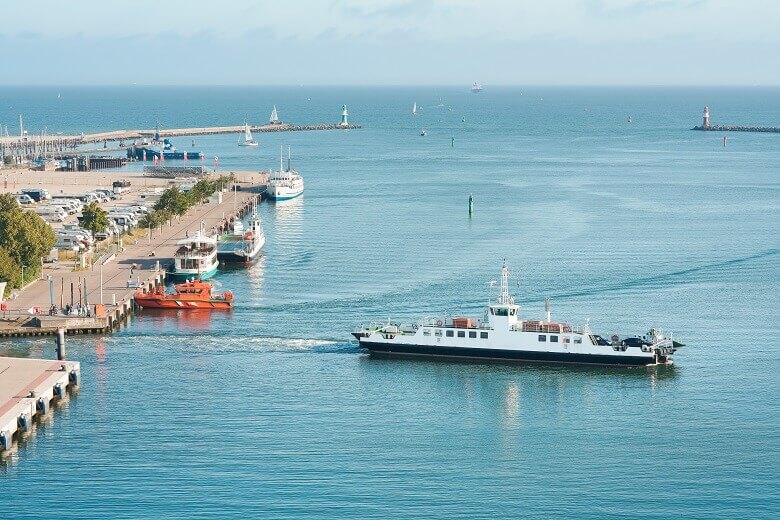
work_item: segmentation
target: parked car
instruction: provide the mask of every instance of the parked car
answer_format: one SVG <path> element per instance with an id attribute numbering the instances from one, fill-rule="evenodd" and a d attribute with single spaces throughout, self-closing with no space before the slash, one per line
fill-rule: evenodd
<path id="1" fill-rule="evenodd" d="M 108 199 L 115 200 L 119 198 L 118 194 L 114 193 L 112 190 L 106 189 L 98 189 L 94 192 L 99 193 L 105 195 Z"/>
<path id="2" fill-rule="evenodd" d="M 35 203 L 34 199 L 28 195 L 23 193 L 23 194 L 18 195 L 17 194 L 16 199 L 20 206 L 31 205 Z"/>

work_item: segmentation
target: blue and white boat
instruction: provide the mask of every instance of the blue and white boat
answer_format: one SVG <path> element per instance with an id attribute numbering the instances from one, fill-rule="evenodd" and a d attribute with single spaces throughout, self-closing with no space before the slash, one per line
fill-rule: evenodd
<path id="1" fill-rule="evenodd" d="M 174 262 L 172 276 L 179 279 L 199 279 L 203 280 L 213 277 L 219 264 L 217 257 L 217 239 L 206 236 L 198 230 L 194 236 L 178 241 L 178 248 L 174 256 Z"/>
<path id="2" fill-rule="evenodd" d="M 280 167 L 279 171 L 271 171 L 268 187 L 266 192 L 268 197 L 276 201 L 280 201 L 292 199 L 301 195 L 304 190 L 304 183 L 300 174 L 295 170 L 291 168 L 290 148 L 288 146 L 288 162 L 286 170 L 283 164 L 283 151 L 280 149 Z"/>

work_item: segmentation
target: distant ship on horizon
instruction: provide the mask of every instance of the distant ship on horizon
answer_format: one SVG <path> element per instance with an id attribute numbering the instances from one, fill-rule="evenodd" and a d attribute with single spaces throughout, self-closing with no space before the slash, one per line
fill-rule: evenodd
<path id="1" fill-rule="evenodd" d="M 482 91 L 483 89 L 482 85 L 478 82 L 474 82 L 471 88 L 471 92 L 474 93 L 478 93 Z"/>

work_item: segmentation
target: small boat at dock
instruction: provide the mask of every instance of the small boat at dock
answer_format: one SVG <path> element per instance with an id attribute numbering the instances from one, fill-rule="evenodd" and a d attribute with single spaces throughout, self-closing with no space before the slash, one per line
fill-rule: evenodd
<path id="1" fill-rule="evenodd" d="M 287 168 L 285 169 L 283 163 L 283 150 L 280 148 L 280 167 L 279 171 L 272 171 L 269 178 L 266 194 L 269 198 L 278 201 L 288 200 L 300 196 L 304 190 L 304 184 L 302 176 L 296 170 L 292 169 L 291 164 L 290 148 L 288 146 L 288 159 Z"/>
<path id="2" fill-rule="evenodd" d="M 231 292 L 227 291 L 222 294 L 214 294 L 212 284 L 196 280 L 175 285 L 173 293 L 166 293 L 164 289 L 160 287 L 153 291 L 147 292 L 139 289 L 134 295 L 135 303 L 143 308 L 154 309 L 199 310 L 228 310 L 232 308 L 233 296 Z"/>
<path id="3" fill-rule="evenodd" d="M 236 219 L 231 232 L 220 235 L 217 245 L 217 257 L 220 265 L 230 264 L 251 265 L 258 256 L 265 243 L 265 237 L 261 220 L 258 215 L 256 206 L 251 216 L 246 231 L 240 219 Z"/>
<path id="4" fill-rule="evenodd" d="M 194 236 L 178 241 L 179 247 L 175 253 L 172 274 L 173 278 L 196 279 L 205 280 L 215 275 L 218 265 L 216 239 L 204 235 L 201 231 L 197 231 Z"/>

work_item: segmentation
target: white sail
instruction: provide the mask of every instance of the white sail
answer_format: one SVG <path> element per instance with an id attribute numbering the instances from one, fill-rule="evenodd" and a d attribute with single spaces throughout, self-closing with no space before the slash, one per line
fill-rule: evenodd
<path id="1" fill-rule="evenodd" d="M 245 125 L 244 136 L 245 142 L 249 142 L 253 141 L 253 139 L 251 131 L 249 126 L 246 122 Z"/>
<path id="2" fill-rule="evenodd" d="M 417 111 L 417 105 L 415 101 L 413 106 L 412 113 L 414 115 L 416 115 Z"/>
<path id="3" fill-rule="evenodd" d="M 274 105 L 269 121 L 270 124 L 276 124 L 280 123 L 280 121 L 278 115 L 276 106 Z"/>

